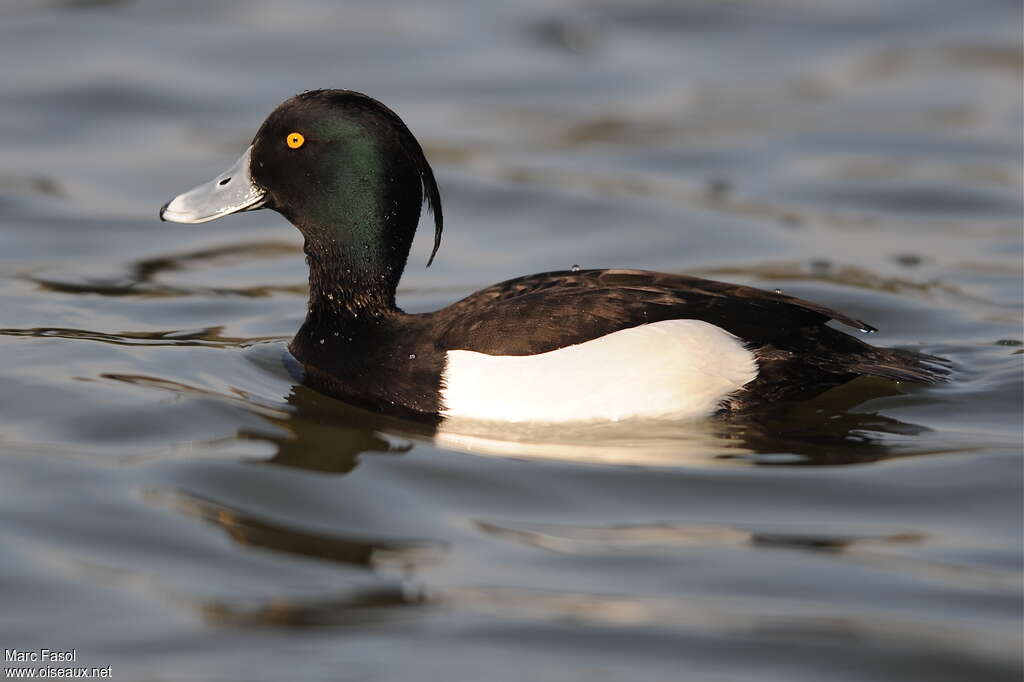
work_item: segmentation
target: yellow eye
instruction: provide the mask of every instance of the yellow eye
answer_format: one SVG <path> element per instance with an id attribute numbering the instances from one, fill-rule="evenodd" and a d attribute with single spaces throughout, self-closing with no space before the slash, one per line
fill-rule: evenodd
<path id="1" fill-rule="evenodd" d="M 300 133 L 296 132 L 292 132 L 287 136 L 286 141 L 289 148 L 296 149 L 302 146 L 305 140 L 304 136 Z"/>

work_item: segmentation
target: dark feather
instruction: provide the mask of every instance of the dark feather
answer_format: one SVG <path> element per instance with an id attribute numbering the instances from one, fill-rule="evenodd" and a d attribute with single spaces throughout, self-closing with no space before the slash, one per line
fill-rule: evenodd
<path id="1" fill-rule="evenodd" d="M 324 93 L 328 93 L 336 97 L 364 100 L 369 107 L 387 117 L 400 133 L 399 139 L 400 143 L 416 166 L 422 185 L 423 198 L 434 218 L 434 237 L 432 250 L 427 263 L 427 268 L 431 265 L 440 246 L 443 227 L 443 214 L 439 189 L 431 167 L 418 141 L 398 115 L 390 108 L 365 94 L 349 90 L 316 90 L 305 93 L 299 97 L 318 96 Z"/>
<path id="2" fill-rule="evenodd" d="M 511 280 L 488 287 L 431 315 L 438 350 L 463 349 L 495 355 L 530 355 L 582 343 L 619 330 L 669 319 L 698 319 L 717 326 L 740 338 L 758 357 L 760 376 L 730 403 L 730 410 L 745 410 L 776 401 L 808 397 L 865 374 L 894 380 L 926 384 L 941 381 L 947 373 L 942 359 L 905 350 L 877 348 L 827 325 L 830 320 L 865 332 L 875 329 L 866 323 L 810 301 L 750 287 L 685 276 L 633 270 L 554 271 Z"/>
<path id="3" fill-rule="evenodd" d="M 586 342 L 623 329 L 671 319 L 702 320 L 735 335 L 755 354 L 759 367 L 757 378 L 729 399 L 726 409 L 735 412 L 782 400 L 807 397 L 864 374 L 917 383 L 938 382 L 947 374 L 939 359 L 902 350 L 875 348 L 827 324 L 832 321 L 863 331 L 874 331 L 870 325 L 813 302 L 750 287 L 679 275 L 620 269 L 549 272 L 496 283 L 438 312 L 410 316 L 395 308 L 395 293 L 425 200 L 435 217 L 431 263 L 440 243 L 443 221 L 439 189 L 420 144 L 393 110 L 364 95 L 343 89 L 306 92 L 281 104 L 265 121 L 253 142 L 252 180 L 267 193 L 266 205 L 281 212 L 303 233 L 310 272 L 310 300 L 305 322 L 290 347 L 305 367 L 308 384 L 355 404 L 394 413 L 425 416 L 436 421 L 447 351 L 460 349 L 495 355 L 532 355 Z M 317 131 L 299 154 L 281 142 L 293 130 Z M 372 145 L 350 145 L 353 134 L 370 138 Z M 363 211 L 349 209 L 353 202 L 371 207 Z"/>
<path id="4" fill-rule="evenodd" d="M 800 328 L 819 325 L 831 320 L 862 330 L 873 330 L 872 326 L 815 303 L 750 287 L 667 273 L 615 269 L 550 272 L 514 279 L 488 287 L 435 314 L 445 320 L 439 342 L 447 348 L 459 348 L 492 354 L 527 355 L 586 341 L 620 329 L 667 319 L 699 319 L 720 327 L 758 347 Z M 524 325 L 529 325 L 529 333 L 524 333 Z"/>

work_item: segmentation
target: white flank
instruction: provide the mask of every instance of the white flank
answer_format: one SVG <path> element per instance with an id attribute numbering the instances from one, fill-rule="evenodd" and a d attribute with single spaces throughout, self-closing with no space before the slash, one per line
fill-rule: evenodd
<path id="1" fill-rule="evenodd" d="M 696 320 L 668 320 L 620 331 L 583 343 L 531 356 L 495 356 L 464 350 L 449 351 L 442 383 L 442 413 L 445 417 L 508 422 L 562 422 L 643 418 L 691 418 L 709 416 L 727 396 L 757 376 L 757 365 L 753 355 L 735 336 L 711 324 Z"/>

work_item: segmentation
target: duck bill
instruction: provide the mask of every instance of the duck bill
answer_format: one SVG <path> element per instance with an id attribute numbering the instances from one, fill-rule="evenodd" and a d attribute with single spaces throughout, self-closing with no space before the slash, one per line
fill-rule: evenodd
<path id="1" fill-rule="evenodd" d="M 266 194 L 264 190 L 256 186 L 252 180 L 250 172 L 250 161 L 253 148 L 251 145 L 237 162 L 230 168 L 209 182 L 198 186 L 174 198 L 160 209 L 160 220 L 178 223 L 196 224 L 211 221 L 229 214 L 262 208 L 266 201 Z"/>

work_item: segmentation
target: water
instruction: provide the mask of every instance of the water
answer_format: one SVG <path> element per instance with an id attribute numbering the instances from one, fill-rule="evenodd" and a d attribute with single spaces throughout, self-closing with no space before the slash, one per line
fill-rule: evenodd
<path id="1" fill-rule="evenodd" d="M 0 9 L 0 491 L 0 640 L 5 648 L 76 648 L 79 665 L 109 666 L 118 680 L 1017 680 L 1021 671 L 1021 287 L 1022 78 L 1019 3 L 904 0 L 463 3 L 75 2 L 12 0 Z M 443 246 L 429 271 L 430 230 L 421 231 L 399 295 L 406 310 L 429 310 L 502 278 L 551 269 L 626 266 L 692 273 L 752 284 L 823 302 L 879 327 L 871 342 L 921 349 L 953 360 L 953 382 L 927 389 L 863 380 L 783 416 L 744 426 L 657 424 L 626 432 L 614 429 L 473 433 L 435 443 L 408 424 L 368 416 L 294 384 L 280 354 L 304 313 L 305 275 L 297 234 L 274 214 L 259 211 L 200 226 L 160 224 L 155 212 L 170 196 L 213 176 L 235 160 L 267 112 L 296 91 L 326 85 L 367 91 L 396 109 L 424 144 L 441 184 L 447 221 Z"/>

